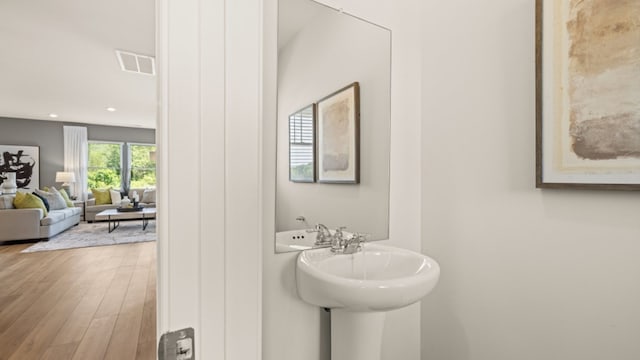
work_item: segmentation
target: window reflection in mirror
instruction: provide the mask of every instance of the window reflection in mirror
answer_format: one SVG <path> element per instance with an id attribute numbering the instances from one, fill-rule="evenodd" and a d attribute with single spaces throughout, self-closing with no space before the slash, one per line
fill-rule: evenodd
<path id="1" fill-rule="evenodd" d="M 275 244 L 276 252 L 295 251 L 313 247 L 315 233 L 306 231 L 321 223 L 332 229 L 346 225 L 347 231 L 370 234 L 370 240 L 389 239 L 389 194 L 391 90 L 391 32 L 387 29 L 357 17 L 311 0 L 279 0 L 278 13 L 278 70 L 276 166 L 276 205 Z M 318 183 L 318 174 L 314 174 L 315 182 L 301 182 L 293 180 L 291 168 L 309 162 L 294 163 L 290 157 L 291 135 L 291 116 L 356 81 L 359 85 L 359 183 Z M 310 172 L 302 171 L 304 178 L 311 179 Z M 301 141 L 308 151 L 307 141 Z M 317 157 L 317 148 L 312 154 Z"/>
<path id="2" fill-rule="evenodd" d="M 313 104 L 296 112 L 289 116 L 289 154 L 290 180 L 293 182 L 315 182 L 315 148 L 314 144 L 315 120 L 316 106 Z"/>

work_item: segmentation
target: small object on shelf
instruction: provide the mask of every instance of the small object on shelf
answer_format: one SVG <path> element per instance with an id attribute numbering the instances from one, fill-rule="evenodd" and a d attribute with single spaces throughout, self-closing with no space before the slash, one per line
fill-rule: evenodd
<path id="1" fill-rule="evenodd" d="M 0 193 L 7 194 L 14 194 L 17 192 L 16 173 L 14 172 L 6 172 L 5 174 L 5 178 L 2 183 L 0 191 Z"/>

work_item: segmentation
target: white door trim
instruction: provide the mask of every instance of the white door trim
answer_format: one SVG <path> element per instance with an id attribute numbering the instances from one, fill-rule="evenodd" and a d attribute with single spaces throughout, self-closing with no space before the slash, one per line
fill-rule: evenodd
<path id="1" fill-rule="evenodd" d="M 157 53 L 159 100 L 157 136 L 158 153 L 158 234 L 157 327 L 158 335 L 185 327 L 194 327 L 196 359 L 260 359 L 262 351 L 262 187 L 262 0 L 157 0 Z"/>

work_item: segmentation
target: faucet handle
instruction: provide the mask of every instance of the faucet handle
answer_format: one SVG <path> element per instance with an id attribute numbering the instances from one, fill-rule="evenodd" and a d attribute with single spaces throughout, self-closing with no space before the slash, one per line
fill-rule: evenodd
<path id="1" fill-rule="evenodd" d="M 315 245 L 321 245 L 330 244 L 332 241 L 332 236 L 328 228 L 324 225 L 319 223 L 320 224 L 316 224 L 315 229 L 308 232 L 315 232 L 317 233 L 316 238 Z"/>
<path id="2" fill-rule="evenodd" d="M 322 231 L 322 224 L 316 224 L 313 228 L 304 230 L 308 233 L 311 233 L 318 232 L 318 233 Z"/>
<path id="3" fill-rule="evenodd" d="M 353 254 L 361 250 L 364 242 L 369 235 L 357 233 L 353 233 L 348 239 L 345 239 L 342 254 Z"/>
<path id="4" fill-rule="evenodd" d="M 352 236 L 351 240 L 354 241 L 356 241 L 360 243 L 365 242 L 370 239 L 371 235 L 370 234 L 362 233 L 353 233 Z"/>

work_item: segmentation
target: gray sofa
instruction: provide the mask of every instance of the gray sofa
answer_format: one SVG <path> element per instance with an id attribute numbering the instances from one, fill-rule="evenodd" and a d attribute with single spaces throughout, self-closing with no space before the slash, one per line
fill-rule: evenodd
<path id="1" fill-rule="evenodd" d="M 73 207 L 59 210 L 51 210 L 47 216 L 42 218 L 42 209 L 0 209 L 0 242 L 5 241 L 40 239 L 48 239 L 73 226 L 78 224 L 82 213 L 82 209 L 77 207 Z M 12 196 L 10 195 L 1 195 L 4 196 Z"/>
<path id="2" fill-rule="evenodd" d="M 85 201 L 85 221 L 90 222 L 94 222 L 96 215 L 104 210 L 111 209 L 115 209 L 119 207 L 119 204 L 111 204 L 95 205 L 95 198 L 91 198 Z M 145 188 L 135 188 L 129 190 L 128 195 L 129 199 L 132 199 L 134 191 L 138 191 L 137 192 L 141 200 L 142 200 Z M 156 208 L 156 202 L 142 202 L 142 201 L 138 204 L 143 207 L 151 207 Z M 155 201 L 155 195 L 154 198 Z"/>

